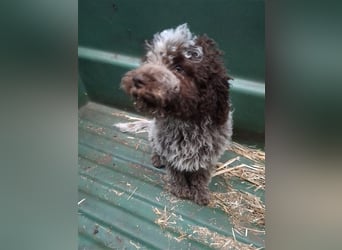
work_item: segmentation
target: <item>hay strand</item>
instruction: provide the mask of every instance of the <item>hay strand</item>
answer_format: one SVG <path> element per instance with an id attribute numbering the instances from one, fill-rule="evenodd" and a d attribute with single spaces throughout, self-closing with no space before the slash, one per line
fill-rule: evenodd
<path id="1" fill-rule="evenodd" d="M 255 149 L 250 148 L 242 145 L 235 142 L 232 142 L 231 146 L 230 146 L 229 150 L 235 152 L 236 154 L 241 155 L 251 160 L 256 161 L 265 161 L 265 152 L 261 150 Z"/>
<path id="2" fill-rule="evenodd" d="M 212 207 L 219 208 L 227 214 L 230 218 L 230 220 L 233 225 L 238 231 L 241 236 L 247 227 L 251 231 L 251 226 L 256 225 L 260 227 L 260 228 L 264 228 L 265 224 L 265 206 L 259 197 L 256 196 L 249 193 L 240 191 L 229 187 L 229 192 L 221 193 L 213 192 L 209 206 Z M 265 231 L 259 230 L 263 233 Z"/>

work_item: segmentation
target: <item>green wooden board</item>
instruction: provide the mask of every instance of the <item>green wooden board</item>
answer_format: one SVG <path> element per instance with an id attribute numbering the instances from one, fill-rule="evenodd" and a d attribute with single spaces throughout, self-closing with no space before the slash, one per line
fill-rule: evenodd
<path id="1" fill-rule="evenodd" d="M 209 232 L 233 238 L 231 219 L 225 212 L 218 208 L 199 206 L 190 201 L 177 199 L 164 190 L 164 170 L 154 168 L 150 162 L 150 156 L 151 150 L 146 137 L 146 133 L 136 134 L 122 133 L 112 124 L 131 121 L 126 116 L 137 116 L 134 114 L 125 112 L 121 110 L 90 102 L 79 110 L 79 226 L 79 249 L 211 249 L 215 240 L 211 241 L 194 234 L 194 228 L 206 228 Z M 215 192 L 225 192 L 228 185 L 240 190 L 254 194 L 264 200 L 264 190 L 254 192 L 251 185 L 237 178 L 233 178 L 227 182 L 220 176 L 215 176 L 210 185 L 210 191 Z M 236 240 L 246 244 L 252 244 L 256 247 L 264 247 L 264 233 L 250 233 L 246 236 L 235 233 Z M 163 227 L 155 221 L 160 217 L 158 211 L 170 215 L 167 225 Z M 234 152 L 226 151 L 220 161 L 224 162 L 237 156 Z M 240 163 L 253 164 L 251 160 L 240 156 Z M 259 230 L 264 230 L 251 224 L 250 227 Z"/>

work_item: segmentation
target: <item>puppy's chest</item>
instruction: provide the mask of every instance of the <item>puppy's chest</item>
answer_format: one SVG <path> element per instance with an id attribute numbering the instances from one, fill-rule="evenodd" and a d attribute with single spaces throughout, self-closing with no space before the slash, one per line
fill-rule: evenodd
<path id="1" fill-rule="evenodd" d="M 214 142 L 213 138 L 217 132 L 210 127 L 210 121 L 205 121 L 200 124 L 195 124 L 193 123 L 170 119 L 166 119 L 164 120 L 159 120 L 155 121 L 155 125 L 152 132 L 153 139 L 161 148 L 166 149 L 179 151 L 180 150 L 197 150 L 195 149 L 210 147 Z"/>

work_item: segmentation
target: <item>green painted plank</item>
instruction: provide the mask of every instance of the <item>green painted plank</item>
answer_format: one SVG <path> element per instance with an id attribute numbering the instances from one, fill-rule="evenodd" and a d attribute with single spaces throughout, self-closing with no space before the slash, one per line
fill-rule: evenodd
<path id="1" fill-rule="evenodd" d="M 89 103 L 86 107 L 87 108 L 82 110 L 79 125 L 80 143 L 86 146 L 87 145 L 101 151 L 104 154 L 121 157 L 132 164 L 136 164 L 158 171 L 163 172 L 163 170 L 155 169 L 150 162 L 150 156 L 151 150 L 146 138 L 147 134 L 146 133 L 138 134 L 123 133 L 119 132 L 117 128 L 112 126 L 114 122 L 129 122 L 130 120 L 126 117 L 122 111 L 93 103 Z M 232 179 L 230 183 L 249 193 L 251 185 L 247 183 L 241 183 Z M 238 156 L 236 153 L 226 150 L 220 160 L 222 163 Z M 248 159 L 241 157 L 240 163 L 235 163 L 237 164 L 244 163 L 250 165 L 254 163 L 254 162 Z M 217 178 L 217 183 L 221 183 L 220 177 L 215 177 L 214 180 Z M 136 117 L 140 118 L 142 117 L 126 113 L 131 117 Z M 122 147 L 116 147 L 121 144 Z M 215 189 L 216 185 L 211 187 Z M 85 116 L 88 120 L 84 120 Z M 88 141 L 92 141 L 91 145 Z M 97 125 L 99 123 L 102 125 Z"/>
<path id="2" fill-rule="evenodd" d="M 78 249 L 81 250 L 90 250 L 99 249 L 108 250 L 112 248 L 110 248 L 105 246 L 101 240 L 94 239 L 92 236 L 93 233 L 91 233 L 87 234 L 85 230 L 86 230 L 87 227 L 89 227 L 85 222 L 81 220 L 82 216 L 79 216 L 79 224 L 83 224 L 82 229 L 79 229 L 79 242 Z M 119 244 L 116 245 L 119 246 Z"/>
<path id="3" fill-rule="evenodd" d="M 180 0 L 166 1 L 152 0 L 146 1 L 132 0 L 128 1 L 120 0 L 113 1 L 107 0 L 94 1 L 90 0 L 81 0 L 78 7 L 78 35 L 79 45 L 104 51 L 112 51 L 120 54 L 141 57 L 145 51 L 143 47 L 145 39 L 151 39 L 154 33 L 187 22 L 194 33 L 199 34 L 205 33 L 216 40 L 220 47 L 225 53 L 226 64 L 233 76 L 264 82 L 265 76 L 265 18 L 264 11 L 265 5 L 263 0 L 211 0 L 209 5 L 208 0 L 189 0 L 184 2 Z"/>
<path id="4" fill-rule="evenodd" d="M 150 162 L 150 149 L 147 143 L 145 132 L 140 138 L 136 138 L 130 134 L 124 134 L 112 127 L 112 122 L 127 122 L 133 114 L 90 102 L 79 111 L 79 200 L 83 202 L 79 206 L 79 242 L 80 249 L 101 249 L 107 247 L 113 249 L 123 248 L 128 249 L 139 248 L 144 249 L 210 249 L 210 242 L 205 242 L 199 237 L 180 239 L 181 234 L 192 235 L 192 226 L 202 226 L 227 237 L 232 237 L 232 228 L 229 217 L 222 210 L 199 206 L 190 201 L 177 199 L 165 191 L 163 179 L 165 171 L 153 168 Z M 155 212 L 155 207 L 161 211 L 166 208 L 175 224 L 168 224 L 166 228 L 162 228 L 154 222 L 158 217 Z M 228 183 L 219 176 L 215 176 L 211 182 L 210 189 L 216 192 L 224 192 Z M 253 238 L 236 235 L 238 241 L 249 244 L 253 243 L 260 248 L 264 245 L 262 238 Z M 249 185 L 236 178 L 228 181 L 234 188 L 253 193 Z M 222 158 L 226 160 L 236 157 L 235 153 L 227 151 Z M 137 148 L 134 146 L 136 141 L 144 140 L 145 146 Z M 264 193 L 260 189 L 256 194 L 264 200 Z M 252 164 L 250 160 L 241 158 L 241 162 Z"/>

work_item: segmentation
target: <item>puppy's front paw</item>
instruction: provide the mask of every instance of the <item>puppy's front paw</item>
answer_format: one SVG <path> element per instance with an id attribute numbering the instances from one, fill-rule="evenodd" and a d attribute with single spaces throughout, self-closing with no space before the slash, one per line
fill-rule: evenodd
<path id="1" fill-rule="evenodd" d="M 156 154 L 153 154 L 151 158 L 152 165 L 157 168 L 164 168 L 165 166 L 161 160 L 160 156 Z"/>
<path id="2" fill-rule="evenodd" d="M 202 190 L 192 189 L 192 200 L 199 205 L 208 205 L 210 201 L 210 195 L 209 190 Z"/>

